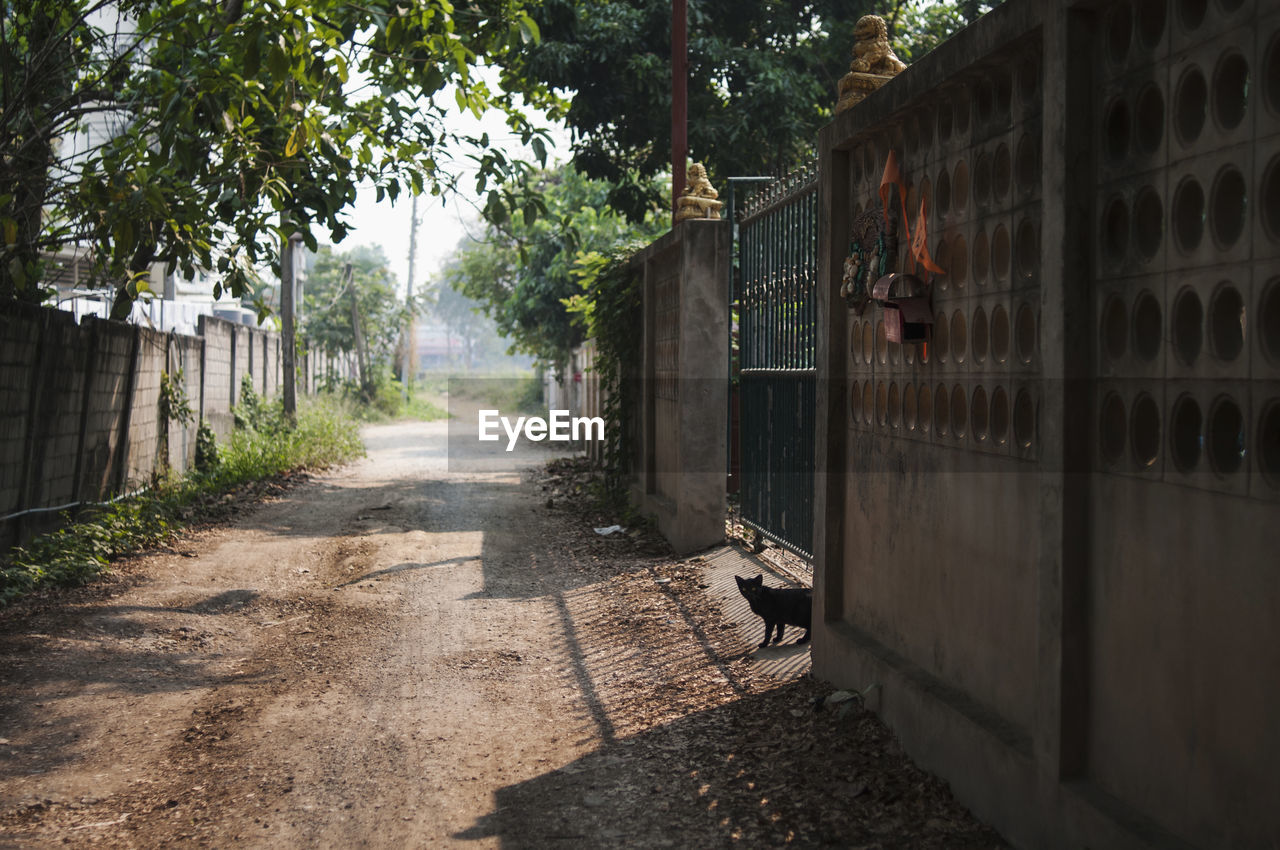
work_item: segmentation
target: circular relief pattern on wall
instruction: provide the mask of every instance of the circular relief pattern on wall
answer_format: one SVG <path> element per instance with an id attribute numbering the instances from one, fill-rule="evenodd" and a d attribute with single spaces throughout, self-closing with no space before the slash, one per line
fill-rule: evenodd
<path id="1" fill-rule="evenodd" d="M 871 426 L 874 416 L 874 382 L 869 380 L 863 384 L 862 403 L 862 415 L 864 425 Z"/>
<path id="2" fill-rule="evenodd" d="M 1275 362 L 1280 364 L 1280 278 L 1273 278 L 1265 286 L 1260 297 L 1256 324 L 1259 329 L 1262 347 L 1267 356 Z"/>
<path id="3" fill-rule="evenodd" d="M 1124 262 L 1129 240 L 1129 215 L 1127 203 L 1121 195 L 1114 195 L 1107 203 L 1103 212 L 1101 240 L 1104 260 L 1111 266 L 1118 266 Z"/>
<path id="4" fill-rule="evenodd" d="M 885 381 L 882 380 L 877 383 L 876 390 L 876 412 L 875 416 L 877 424 L 884 426 L 887 420 L 888 396 L 888 389 Z"/>
<path id="5" fill-rule="evenodd" d="M 1136 197 L 1134 205 L 1134 218 L 1133 227 L 1135 243 L 1141 255 L 1148 261 L 1155 257 L 1160 248 L 1163 232 L 1163 207 L 1158 193 L 1150 186 L 1143 186 Z"/>
<path id="6" fill-rule="evenodd" d="M 994 360 L 999 363 L 1006 363 L 1010 350 L 1010 323 L 1008 313 L 1003 304 L 998 304 L 992 309 L 991 318 L 991 351 Z"/>
<path id="7" fill-rule="evenodd" d="M 1261 192 L 1263 221 L 1269 236 L 1274 240 L 1280 240 L 1280 157 L 1275 157 L 1270 162 L 1264 174 Z"/>
<path id="8" fill-rule="evenodd" d="M 1015 398 L 1013 412 L 1013 424 L 1014 438 L 1018 447 L 1023 450 L 1030 449 L 1033 444 L 1035 429 L 1035 406 L 1029 391 L 1025 389 L 1018 389 Z"/>
<path id="9" fill-rule="evenodd" d="M 850 419 L 851 423 L 857 423 L 861 417 L 861 406 L 862 398 L 859 384 L 856 380 L 851 382 L 850 393 Z"/>
<path id="10" fill-rule="evenodd" d="M 1106 299 L 1101 316 L 1101 338 L 1104 352 L 1110 361 L 1121 361 L 1127 352 L 1128 338 L 1127 306 L 1122 298 L 1113 293 Z"/>
<path id="11" fill-rule="evenodd" d="M 949 325 L 945 312 L 939 312 L 936 316 L 932 331 L 933 335 L 931 347 L 932 352 L 931 356 L 941 363 L 947 363 L 949 356 Z"/>
<path id="12" fill-rule="evenodd" d="M 1040 184 L 1040 172 L 1038 160 L 1038 145 L 1030 134 L 1024 134 L 1018 143 L 1016 152 L 1015 173 L 1018 191 L 1023 194 L 1033 194 Z"/>
<path id="13" fill-rule="evenodd" d="M 1149 394 L 1141 393 L 1133 404 L 1129 435 L 1134 461 L 1139 467 L 1148 468 L 1154 465 L 1159 456 L 1160 440 L 1160 413 L 1157 404 Z"/>
<path id="14" fill-rule="evenodd" d="M 992 440 L 995 445 L 1004 446 L 1008 443 L 1009 423 L 1009 403 L 1007 394 L 1003 386 L 997 386 L 992 394 L 990 409 L 990 428 Z"/>
<path id="15" fill-rule="evenodd" d="M 1211 464 L 1216 473 L 1225 476 L 1237 472 L 1243 464 L 1246 448 L 1245 422 L 1240 408 L 1230 396 L 1221 396 L 1214 403 L 1209 416 L 1207 442 Z"/>
<path id="16" fill-rule="evenodd" d="M 1239 126 L 1244 117 L 1247 107 L 1250 84 L 1250 73 L 1248 63 L 1240 53 L 1229 53 L 1220 60 L 1214 72 L 1213 87 L 1213 100 L 1215 117 L 1220 127 L 1225 130 L 1232 130 Z"/>
<path id="17" fill-rule="evenodd" d="M 1125 159 L 1129 150 L 1131 129 L 1128 103 L 1122 98 L 1114 98 L 1107 107 L 1103 123 L 1104 133 L 1104 149 L 1111 164 L 1119 164 Z"/>
<path id="18" fill-rule="evenodd" d="M 1216 357 L 1225 361 L 1235 360 L 1240 354 L 1244 345 L 1246 330 L 1246 314 L 1244 302 L 1238 290 L 1228 282 L 1223 282 L 1216 290 L 1210 302 L 1208 327 L 1211 349 Z"/>
<path id="19" fill-rule="evenodd" d="M 917 395 L 916 390 L 913 384 L 907 383 L 902 392 L 902 417 L 904 426 L 911 431 L 917 430 Z"/>
<path id="20" fill-rule="evenodd" d="M 1198 139 L 1205 122 L 1208 91 L 1204 76 L 1198 67 L 1193 65 L 1184 71 L 1178 82 L 1175 92 L 1175 126 L 1179 141 L 1185 146 L 1190 145 Z"/>
<path id="21" fill-rule="evenodd" d="M 1193 177 L 1187 176 L 1179 183 L 1174 195 L 1173 218 L 1173 228 L 1177 245 L 1185 253 L 1194 252 L 1199 246 L 1204 229 L 1205 207 L 1204 193 L 1197 180 Z"/>
<path id="22" fill-rule="evenodd" d="M 979 154 L 975 164 L 973 182 L 974 202 L 980 208 L 985 208 L 990 204 L 991 196 L 992 170 L 992 160 L 989 153 L 984 151 Z"/>
<path id="23" fill-rule="evenodd" d="M 1114 464 L 1120 460 L 1123 455 L 1125 444 L 1126 421 L 1124 401 L 1116 391 L 1109 391 L 1102 401 L 1099 424 L 1099 450 L 1104 463 Z"/>
<path id="24" fill-rule="evenodd" d="M 1171 430 L 1171 455 L 1176 468 L 1185 473 L 1193 471 L 1199 462 L 1203 437 L 1202 428 L 1203 424 L 1201 411 L 1199 405 L 1194 398 L 1188 395 L 1183 395 L 1176 401 L 1172 411 Z"/>
<path id="25" fill-rule="evenodd" d="M 1132 335 L 1134 349 L 1140 358 L 1146 361 L 1154 361 L 1159 354 L 1162 341 L 1162 317 L 1159 303 L 1152 292 L 1143 290 L 1134 301 Z"/>
<path id="26" fill-rule="evenodd" d="M 1176 296 L 1173 309 L 1172 327 L 1173 347 L 1178 360 L 1185 366 L 1194 366 L 1202 347 L 1203 308 L 1198 293 L 1193 289 L 1187 286 Z"/>
<path id="27" fill-rule="evenodd" d="M 1273 36 L 1268 46 L 1264 60 L 1264 69 L 1263 77 L 1265 89 L 1264 94 L 1267 103 L 1273 112 L 1280 115 L 1280 34 Z"/>
<path id="28" fill-rule="evenodd" d="M 1204 20 L 1207 4 L 1207 0 L 1177 0 L 1179 15 L 1179 21 L 1186 30 L 1191 31 L 1197 29 Z"/>
<path id="29" fill-rule="evenodd" d="M 1164 98 L 1159 87 L 1152 83 L 1148 83 L 1140 91 L 1136 100 L 1136 136 L 1138 148 L 1145 155 L 1154 154 L 1158 149 L 1163 139 L 1165 111 Z"/>
<path id="30" fill-rule="evenodd" d="M 988 437 L 989 419 L 989 411 L 986 391 L 981 385 L 974 389 L 970 404 L 972 436 L 976 443 L 984 443 Z"/>
<path id="31" fill-rule="evenodd" d="M 956 163 L 952 171 L 951 180 L 951 189 L 952 193 L 951 204 L 956 213 L 963 213 L 968 203 L 969 179 L 968 166 L 963 159 Z"/>
<path id="32" fill-rule="evenodd" d="M 1008 282 L 1010 270 L 1010 238 L 1007 228 L 1002 224 L 998 224 L 993 233 L 991 250 L 992 258 L 991 262 L 993 275 L 996 281 L 1003 284 Z"/>
<path id="33" fill-rule="evenodd" d="M 930 432 L 932 424 L 932 388 L 927 384 L 923 383 L 917 388 L 918 408 L 918 421 L 921 432 L 926 434 Z"/>
<path id="34" fill-rule="evenodd" d="M 1280 485 L 1280 400 L 1273 399 L 1266 404 L 1260 416 L 1257 435 L 1259 464 L 1265 478 L 1273 486 Z"/>
<path id="35" fill-rule="evenodd" d="M 980 287 L 986 283 L 989 267 L 989 244 L 985 230 L 980 228 L 975 237 L 972 260 L 974 282 Z"/>
<path id="36" fill-rule="evenodd" d="M 1008 196 L 1012 174 L 1012 163 L 1009 148 L 1005 143 L 1001 143 L 996 150 L 993 162 L 993 189 L 997 200 L 1002 201 Z"/>
<path id="37" fill-rule="evenodd" d="M 1246 219 L 1246 187 L 1244 179 L 1239 170 L 1232 166 L 1227 166 L 1217 176 L 1211 191 L 1210 212 L 1210 224 L 1214 240 L 1218 247 L 1224 249 L 1230 248 L 1236 243 L 1243 231 Z"/>
<path id="38" fill-rule="evenodd" d="M 1118 65 L 1123 64 L 1128 54 L 1132 33 L 1132 13 L 1128 3 L 1118 3 L 1113 5 L 1107 21 L 1107 50 L 1108 56 L 1112 63 Z"/>
<path id="39" fill-rule="evenodd" d="M 971 326 L 972 330 L 972 351 L 974 363 L 981 364 L 985 362 L 989 348 L 989 332 L 987 316 L 983 307 L 979 305 L 974 310 Z"/>
<path id="40" fill-rule="evenodd" d="M 962 234 L 957 233 L 951 241 L 949 259 L 950 266 L 943 266 L 940 261 L 938 265 L 947 271 L 947 276 L 957 289 L 963 289 L 967 281 L 968 255 L 966 241 Z"/>
<path id="41" fill-rule="evenodd" d="M 1033 362 L 1036 345 L 1036 320 L 1034 312 L 1030 306 L 1024 303 L 1019 307 L 1015 320 L 1015 345 L 1019 360 L 1025 365 L 1029 365 Z"/>
<path id="42" fill-rule="evenodd" d="M 964 388 L 957 383 L 953 388 L 951 395 L 951 403 L 950 424 L 953 435 L 958 439 L 962 439 L 966 434 L 968 425 L 967 408 L 967 398 Z"/>
<path id="43" fill-rule="evenodd" d="M 935 198 L 937 205 L 937 211 L 939 216 L 943 216 L 949 213 L 951 204 L 951 184 L 950 175 L 944 167 L 939 173 L 935 181 Z"/>
<path id="44" fill-rule="evenodd" d="M 967 354 L 967 333 L 965 316 L 962 310 L 958 309 L 952 314 L 950 328 L 950 341 L 951 355 L 956 363 L 963 363 Z"/>
<path id="45" fill-rule="evenodd" d="M 891 382 L 889 386 L 888 397 L 888 423 L 891 428 L 896 430 L 901 427 L 902 417 L 902 411 L 899 388 L 896 382 Z"/>
<path id="46" fill-rule="evenodd" d="M 1038 272 L 1039 260 L 1039 246 L 1035 227 L 1029 218 L 1024 218 L 1018 224 L 1016 248 L 1016 263 L 1019 278 L 1024 282 L 1032 281 Z"/>
<path id="47" fill-rule="evenodd" d="M 1165 5 L 1165 0 L 1137 0 L 1135 7 L 1135 17 L 1137 22 L 1138 36 L 1143 46 L 1148 49 L 1155 47 L 1163 34 L 1166 14 Z"/>
<path id="48" fill-rule="evenodd" d="M 944 384 L 938 384 L 934 398 L 934 432 L 941 437 L 947 436 L 950 432 L 950 402 L 948 390 Z"/>

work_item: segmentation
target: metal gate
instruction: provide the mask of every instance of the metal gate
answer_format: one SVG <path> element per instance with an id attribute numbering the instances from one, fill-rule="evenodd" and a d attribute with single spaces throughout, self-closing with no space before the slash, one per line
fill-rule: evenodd
<path id="1" fill-rule="evenodd" d="M 805 558 L 812 558 L 816 368 L 817 188 L 816 169 L 809 168 L 781 179 L 752 194 L 745 203 L 738 226 L 737 285 L 740 380 L 741 514 L 744 523 Z"/>

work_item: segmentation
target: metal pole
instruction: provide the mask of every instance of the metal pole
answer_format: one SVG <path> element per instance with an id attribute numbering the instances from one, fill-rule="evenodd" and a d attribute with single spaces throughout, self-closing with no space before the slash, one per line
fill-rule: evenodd
<path id="1" fill-rule="evenodd" d="M 672 223 L 674 227 L 678 199 L 685 189 L 688 153 L 687 130 L 687 83 L 688 71 L 687 48 L 687 0 L 672 0 L 672 164 L 673 168 L 672 183 Z"/>
<path id="2" fill-rule="evenodd" d="M 404 399 L 407 405 L 409 393 L 409 386 L 412 379 L 412 363 L 415 346 L 414 319 L 411 311 L 404 330 L 404 343 L 400 377 Z M 418 224 L 418 198 L 415 194 L 412 198 L 406 298 L 406 305 L 412 310 L 417 228 Z"/>
<path id="3" fill-rule="evenodd" d="M 295 364 L 296 342 L 294 309 L 295 300 L 294 236 L 287 213 L 282 215 L 281 284 L 280 296 L 282 327 L 282 388 L 284 412 L 291 422 L 296 415 L 296 383 Z"/>

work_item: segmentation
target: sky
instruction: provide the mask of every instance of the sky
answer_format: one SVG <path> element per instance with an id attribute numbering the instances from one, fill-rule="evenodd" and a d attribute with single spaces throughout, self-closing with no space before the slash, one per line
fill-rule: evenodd
<path id="1" fill-rule="evenodd" d="M 473 172 L 463 170 L 467 175 L 461 182 L 459 195 L 443 198 L 424 194 L 418 198 L 418 237 L 414 268 L 414 292 L 421 292 L 464 237 L 482 237 L 484 229 L 476 203 Z M 389 199 L 377 202 L 374 187 L 368 186 L 360 189 L 349 219 L 352 231 L 336 248 L 341 251 L 359 245 L 380 245 L 388 259 L 390 268 L 403 293 L 408 274 L 412 197 L 404 192 L 394 204 Z M 451 114 L 452 130 L 475 135 L 486 131 L 494 143 L 514 158 L 534 161 L 535 157 L 506 126 L 501 111 L 489 111 L 479 121 L 470 114 Z M 570 156 L 568 131 L 562 126 L 552 126 L 544 119 L 539 124 L 550 127 L 551 137 L 548 147 L 548 163 L 567 161 Z M 439 100 L 452 103 L 452 96 L 447 94 Z"/>

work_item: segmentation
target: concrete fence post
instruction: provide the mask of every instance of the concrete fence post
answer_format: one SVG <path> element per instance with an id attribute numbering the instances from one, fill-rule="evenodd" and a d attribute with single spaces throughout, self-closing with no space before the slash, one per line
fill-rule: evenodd
<path id="1" fill-rule="evenodd" d="M 130 446 L 130 431 L 141 341 L 141 328 L 134 326 L 130 328 L 132 337 L 129 367 L 126 373 L 126 380 L 117 446 L 118 455 L 114 486 L 113 491 L 118 494 L 125 492 L 128 481 L 128 469 Z"/>

